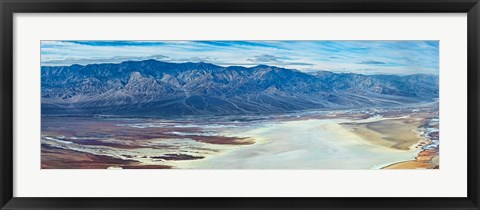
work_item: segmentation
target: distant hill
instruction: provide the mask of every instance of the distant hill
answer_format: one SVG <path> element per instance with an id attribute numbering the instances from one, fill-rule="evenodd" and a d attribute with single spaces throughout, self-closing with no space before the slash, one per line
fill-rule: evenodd
<path id="1" fill-rule="evenodd" d="M 117 64 L 101 64 L 61 66 L 41 66 L 42 114 L 113 114 L 161 116 L 174 115 L 231 114 L 260 113 L 278 113 L 298 110 L 317 109 L 335 109 L 383 106 L 392 106 L 431 100 L 438 97 L 438 76 L 418 74 L 405 76 L 389 75 L 367 75 L 321 71 L 313 73 L 305 73 L 297 70 L 261 65 L 249 68 L 237 66 L 223 67 L 207 63 L 170 63 L 152 60 L 128 61 Z"/>

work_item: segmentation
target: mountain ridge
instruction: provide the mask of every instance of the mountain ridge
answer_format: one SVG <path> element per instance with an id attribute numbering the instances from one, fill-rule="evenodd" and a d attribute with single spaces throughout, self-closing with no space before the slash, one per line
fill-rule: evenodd
<path id="1" fill-rule="evenodd" d="M 126 61 L 116 64 L 110 63 L 62 66 L 41 66 L 42 94 L 42 114 L 78 113 L 89 114 L 179 115 L 270 113 L 277 113 L 300 110 L 356 108 L 382 106 L 391 106 L 431 100 L 438 97 L 438 75 L 417 74 L 401 76 L 397 75 L 367 75 L 352 73 L 337 73 L 325 71 L 314 73 L 307 73 L 297 70 L 265 65 L 259 65 L 251 67 L 233 66 L 224 67 L 209 63 L 171 63 L 150 59 L 141 61 Z"/>

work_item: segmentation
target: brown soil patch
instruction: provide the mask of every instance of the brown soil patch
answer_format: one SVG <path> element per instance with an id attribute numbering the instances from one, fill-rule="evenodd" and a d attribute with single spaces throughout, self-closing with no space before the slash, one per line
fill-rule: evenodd
<path id="1" fill-rule="evenodd" d="M 366 140 L 376 144 L 397 149 L 408 150 L 410 146 L 416 144 L 420 139 L 415 131 L 417 129 L 424 123 L 425 119 L 413 118 L 409 118 L 405 119 L 390 119 L 366 123 L 346 123 L 342 125 L 361 137 Z"/>
<path id="2" fill-rule="evenodd" d="M 415 160 L 408 161 L 392 164 L 383 168 L 384 169 L 438 169 L 439 167 L 439 154 L 438 150 L 430 149 L 432 150 L 427 150 L 421 151 L 418 155 Z"/>
<path id="3" fill-rule="evenodd" d="M 161 165 L 143 165 L 139 162 L 131 160 L 124 160 L 107 156 L 97 155 L 76 151 L 53 147 L 46 145 L 42 144 L 41 149 L 41 168 L 44 169 L 106 169 L 109 167 L 119 167 L 127 169 L 134 168 L 151 168 L 164 169 L 171 168 L 171 166 Z"/>

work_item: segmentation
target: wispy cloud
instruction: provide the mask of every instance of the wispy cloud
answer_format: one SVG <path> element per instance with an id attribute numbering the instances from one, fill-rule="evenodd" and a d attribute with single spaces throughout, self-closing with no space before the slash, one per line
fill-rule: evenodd
<path id="1" fill-rule="evenodd" d="M 141 46 L 160 46 L 164 44 L 164 43 L 156 41 L 66 41 L 65 42 L 78 44 L 82 45 L 95 46 Z"/>
<path id="2" fill-rule="evenodd" d="M 45 55 L 42 61 L 42 63 L 46 63 L 49 65 L 60 65 L 77 64 L 84 65 L 96 63 L 96 64 L 103 63 L 119 63 L 125 61 L 138 61 L 151 59 L 160 60 L 166 60 L 164 61 L 170 60 L 168 56 L 161 55 L 143 56 L 118 56 L 107 58 L 94 58 L 72 57 L 68 57 L 64 59 L 59 59 L 55 57 L 51 57 L 47 55 Z"/>
<path id="3" fill-rule="evenodd" d="M 367 64 L 378 65 L 382 65 L 386 64 L 385 62 L 372 60 L 363 60 L 356 63 L 361 64 Z"/>
<path id="4" fill-rule="evenodd" d="M 276 56 L 265 54 L 261 55 L 259 55 L 252 57 L 254 58 L 247 59 L 248 61 L 260 63 L 265 62 L 279 62 L 281 58 L 280 58 Z"/>
<path id="5" fill-rule="evenodd" d="M 233 65 L 250 66 L 264 64 L 288 68 L 293 68 L 304 71 L 326 70 L 340 72 L 355 72 L 367 74 L 412 74 L 417 73 L 438 74 L 439 56 L 439 41 L 433 41 L 101 41 L 41 41 L 41 57 L 42 65 L 61 65 L 101 63 L 117 63 L 128 60 L 138 60 L 153 59 L 170 62 L 207 62 L 219 65 Z"/>

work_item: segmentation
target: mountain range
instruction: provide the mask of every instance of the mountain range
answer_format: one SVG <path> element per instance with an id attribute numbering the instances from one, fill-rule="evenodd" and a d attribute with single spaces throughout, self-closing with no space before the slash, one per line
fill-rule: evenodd
<path id="1" fill-rule="evenodd" d="M 439 96 L 438 75 L 417 74 L 404 76 L 396 75 L 366 75 L 351 73 L 337 73 L 326 71 L 307 73 L 296 70 L 264 65 L 249 67 L 234 66 L 224 67 L 208 63 L 170 63 L 153 60 L 127 61 L 116 64 L 98 64 L 62 66 L 41 66 L 41 75 L 42 114 L 100 114 L 158 116 L 222 114 L 234 114 L 279 113 L 302 110 L 318 109 L 322 110 L 373 107 L 387 107 L 433 100 Z"/>

